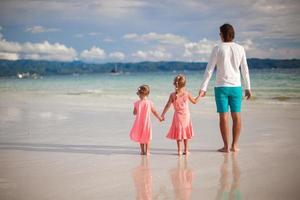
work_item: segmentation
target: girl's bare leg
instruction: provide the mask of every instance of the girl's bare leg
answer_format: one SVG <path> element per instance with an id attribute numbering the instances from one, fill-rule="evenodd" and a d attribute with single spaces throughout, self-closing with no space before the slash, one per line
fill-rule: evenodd
<path id="1" fill-rule="evenodd" d="M 188 143 L 188 139 L 184 139 L 184 153 L 182 153 L 186 155 L 189 154 L 189 148 Z"/>
<path id="2" fill-rule="evenodd" d="M 181 146 L 181 140 L 177 140 L 177 141 L 178 155 L 182 155 Z"/>
<path id="3" fill-rule="evenodd" d="M 145 153 L 144 148 L 144 144 L 141 144 L 140 142 L 140 148 L 141 150 L 140 155 L 144 155 Z"/>
<path id="4" fill-rule="evenodd" d="M 146 143 L 145 146 L 145 150 L 146 148 L 145 153 L 146 155 L 150 155 L 150 143 Z"/>

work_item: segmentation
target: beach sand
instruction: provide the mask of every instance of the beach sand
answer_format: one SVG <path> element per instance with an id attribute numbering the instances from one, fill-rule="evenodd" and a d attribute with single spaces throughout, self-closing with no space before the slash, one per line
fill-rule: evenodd
<path id="1" fill-rule="evenodd" d="M 240 141 L 240 152 L 226 154 L 215 152 L 222 144 L 218 126 L 218 116 L 215 111 L 215 106 L 212 98 L 203 99 L 195 106 L 190 105 L 195 133 L 195 137 L 190 142 L 191 152 L 189 156 L 177 157 L 175 142 L 165 138 L 172 116 L 172 110 L 168 113 L 166 122 L 159 124 L 153 117 L 153 137 L 150 157 L 140 156 L 138 144 L 129 140 L 129 132 L 134 119 L 132 112 L 132 101 L 127 99 L 116 104 L 94 98 L 88 98 L 84 96 L 44 95 L 25 95 L 9 93 L 0 96 L 0 200 L 8 200 L 79 199 L 257 199 L 300 199 L 300 187 L 300 136 L 299 132 L 300 112 L 300 104 L 281 101 L 270 103 L 263 101 L 243 101 L 242 122 L 243 126 Z M 162 109 L 165 99 L 155 102 L 158 110 Z"/>

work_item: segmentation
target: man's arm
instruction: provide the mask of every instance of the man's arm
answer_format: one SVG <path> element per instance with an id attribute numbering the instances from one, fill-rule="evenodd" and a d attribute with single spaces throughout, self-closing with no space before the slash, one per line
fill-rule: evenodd
<path id="1" fill-rule="evenodd" d="M 250 78 L 249 73 L 248 65 L 247 63 L 245 51 L 244 51 L 241 63 L 241 71 L 244 82 L 245 91 L 245 95 L 246 99 L 250 99 L 252 95 L 251 92 Z"/>
<path id="2" fill-rule="evenodd" d="M 209 62 L 208 63 L 206 67 L 206 69 L 204 74 L 204 78 L 199 91 L 199 95 L 202 97 L 203 95 L 204 97 L 208 86 L 208 84 L 213 73 L 216 65 L 217 59 L 217 55 L 218 47 L 215 47 L 212 52 L 210 56 Z"/>

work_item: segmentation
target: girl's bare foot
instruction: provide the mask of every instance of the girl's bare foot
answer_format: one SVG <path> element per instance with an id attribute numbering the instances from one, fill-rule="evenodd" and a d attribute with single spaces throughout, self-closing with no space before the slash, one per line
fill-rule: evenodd
<path id="1" fill-rule="evenodd" d="M 150 152 L 147 152 L 145 155 L 149 156 L 150 154 L 151 156 Z"/>
<path id="2" fill-rule="evenodd" d="M 178 151 L 178 156 L 181 156 L 183 153 L 180 151 Z"/>
<path id="3" fill-rule="evenodd" d="M 236 147 L 233 147 L 229 150 L 233 152 L 238 152 L 240 149 Z"/>
<path id="4" fill-rule="evenodd" d="M 140 155 L 145 155 L 145 153 L 143 152 L 141 152 Z"/>
<path id="5" fill-rule="evenodd" d="M 189 151 L 185 151 L 184 153 L 183 151 L 183 155 L 189 155 L 191 153 Z"/>
<path id="6" fill-rule="evenodd" d="M 223 147 L 224 148 L 218 149 L 219 152 L 228 153 L 231 151 L 227 148 Z"/>

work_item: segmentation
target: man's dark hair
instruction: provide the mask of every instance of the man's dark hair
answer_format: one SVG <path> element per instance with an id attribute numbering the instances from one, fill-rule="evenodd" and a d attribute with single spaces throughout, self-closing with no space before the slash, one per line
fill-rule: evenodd
<path id="1" fill-rule="evenodd" d="M 235 34 L 234 29 L 232 25 L 225 23 L 227 24 L 222 24 L 224 25 L 220 26 L 220 33 L 222 34 L 224 41 L 225 42 L 229 42 L 233 41 L 233 40 L 235 36 Z"/>

